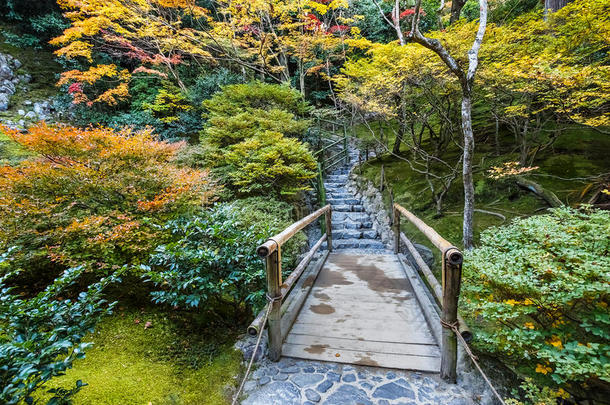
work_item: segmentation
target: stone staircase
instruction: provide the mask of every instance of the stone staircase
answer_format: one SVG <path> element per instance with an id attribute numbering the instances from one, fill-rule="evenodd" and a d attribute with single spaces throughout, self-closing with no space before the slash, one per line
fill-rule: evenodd
<path id="1" fill-rule="evenodd" d="M 350 154 L 350 162 L 337 169 L 327 176 L 324 183 L 327 202 L 332 208 L 332 236 L 334 249 L 386 250 L 385 246 L 379 237 L 378 233 L 373 227 L 373 222 L 370 217 L 365 211 L 360 199 L 356 198 L 354 194 L 349 191 L 347 185 L 349 172 L 358 157 L 357 151 Z"/>

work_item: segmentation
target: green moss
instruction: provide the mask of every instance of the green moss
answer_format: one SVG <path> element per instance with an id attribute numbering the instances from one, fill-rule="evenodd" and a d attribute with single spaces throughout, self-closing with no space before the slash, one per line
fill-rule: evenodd
<path id="1" fill-rule="evenodd" d="M 24 159 L 31 156 L 29 152 L 23 148 L 17 143 L 12 140 L 7 136 L 4 133 L 0 132 L 0 165 L 8 164 L 11 165 L 15 164 Z"/>
<path id="2" fill-rule="evenodd" d="M 193 318 L 185 319 L 157 311 L 119 311 L 115 315 L 103 321 L 91 336 L 94 347 L 86 353 L 86 358 L 76 363 L 74 368 L 68 371 L 66 375 L 52 380 L 46 388 L 58 387 L 71 388 L 79 378 L 88 384 L 74 398 L 74 405 L 85 404 L 113 405 L 120 404 L 228 404 L 227 389 L 236 385 L 235 376 L 241 372 L 240 354 L 231 347 L 236 335 L 234 330 L 202 326 Z M 145 328 L 146 322 L 151 322 L 151 327 Z"/>

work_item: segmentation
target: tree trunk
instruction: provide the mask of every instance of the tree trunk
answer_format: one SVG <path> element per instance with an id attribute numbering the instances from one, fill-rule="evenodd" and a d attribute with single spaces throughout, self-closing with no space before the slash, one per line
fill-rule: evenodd
<path id="1" fill-rule="evenodd" d="M 450 24 L 452 24 L 458 21 L 460 17 L 462 8 L 463 8 L 466 1 L 467 0 L 453 0 L 452 2 L 451 9 Z"/>
<path id="2" fill-rule="evenodd" d="M 568 1 L 569 0 L 545 0 L 544 4 L 545 12 L 555 12 L 567 5 Z"/>
<path id="3" fill-rule="evenodd" d="M 392 152 L 395 154 L 400 154 L 400 147 L 405 135 L 406 129 L 406 113 L 404 104 L 401 100 L 401 104 L 399 120 L 399 127 L 397 135 L 394 143 Z"/>
<path id="4" fill-rule="evenodd" d="M 463 234 L 463 242 L 465 250 L 473 248 L 473 221 L 475 197 L 474 193 L 473 174 L 472 170 L 474 149 L 474 136 L 472 126 L 472 105 L 471 100 L 472 92 L 469 85 L 463 92 L 461 112 L 462 118 L 462 128 L 464 140 L 463 161 L 463 177 L 464 199 Z"/>

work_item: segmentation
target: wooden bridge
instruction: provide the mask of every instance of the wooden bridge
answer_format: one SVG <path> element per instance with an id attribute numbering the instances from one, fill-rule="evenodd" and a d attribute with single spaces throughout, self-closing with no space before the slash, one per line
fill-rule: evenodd
<path id="1" fill-rule="evenodd" d="M 394 251 L 366 253 L 354 249 L 333 251 L 333 214 L 331 205 L 327 205 L 295 223 L 259 247 L 257 253 L 266 261 L 268 309 L 269 358 L 275 362 L 282 356 L 439 373 L 446 381 L 456 382 L 457 346 L 456 336 L 448 326 L 459 325 L 462 336 L 469 340 L 471 335 L 457 312 L 461 275 L 462 253 L 423 222 L 398 204 L 394 204 Z M 286 279 L 282 281 L 281 248 L 285 242 L 302 229 L 323 217 L 323 235 Z M 399 229 L 401 216 L 410 221 L 440 250 L 442 259 L 442 285 L 435 277 L 414 246 Z M 250 326 L 249 333 L 256 334 L 263 326 L 265 309 Z M 405 245 L 416 263 L 418 273 L 400 252 L 401 242 Z"/>
<path id="2" fill-rule="evenodd" d="M 263 327 L 268 314 L 269 358 L 277 362 L 281 356 L 438 373 L 447 381 L 454 383 L 456 379 L 457 350 L 456 329 L 467 342 L 473 337 L 457 312 L 462 266 L 462 252 L 401 205 L 392 204 L 394 234 L 393 249 L 386 249 L 359 199 L 346 186 L 350 169 L 357 163 L 363 163 L 361 154 L 348 148 L 347 124 L 317 119 L 318 177 L 312 185 L 316 190 L 322 208 L 298 221 L 259 247 L 257 252 L 266 262 L 268 304 L 248 328 L 250 334 L 256 335 Z M 301 230 L 317 221 L 321 224 L 322 236 L 285 280 L 282 279 L 281 251 L 284 243 Z M 415 247 L 401 231 L 401 218 L 406 218 L 440 251 L 442 283 L 438 281 Z M 409 253 L 410 261 L 400 252 L 403 245 Z M 323 124 L 333 126 L 325 136 Z M 325 178 L 323 174 L 332 169 L 333 173 Z M 366 149 L 365 159 L 370 155 Z"/>

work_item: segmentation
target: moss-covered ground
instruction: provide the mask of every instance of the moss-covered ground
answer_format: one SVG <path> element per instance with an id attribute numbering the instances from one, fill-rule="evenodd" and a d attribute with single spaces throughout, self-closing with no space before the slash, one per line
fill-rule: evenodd
<path id="1" fill-rule="evenodd" d="M 610 137 L 594 130 L 579 128 L 564 131 L 551 147 L 538 154 L 533 164 L 540 168 L 529 174 L 529 178 L 556 194 L 565 204 L 574 205 L 586 200 L 590 194 L 595 180 L 586 178 L 610 172 Z M 379 187 L 381 168 L 383 166 L 387 183 L 393 190 L 394 200 L 413 212 L 435 229 L 444 237 L 456 245 L 461 246 L 462 228 L 463 196 L 461 178 L 456 179 L 452 185 L 449 195 L 445 198 L 443 215 L 438 216 L 424 176 L 412 170 L 407 162 L 389 153 L 380 153 L 378 157 L 363 164 L 361 168 L 362 175 Z M 493 166 L 500 166 L 505 162 L 518 160 L 518 153 L 513 149 L 514 139 L 508 134 L 502 134 L 501 139 L 501 154 L 497 157 L 491 140 L 477 143 L 475 157 L 475 182 L 476 208 L 502 214 L 506 219 L 479 212 L 475 213 L 475 238 L 479 237 L 481 231 L 491 226 L 503 224 L 515 217 L 527 216 L 542 212 L 549 207 L 546 203 L 530 192 L 520 189 L 511 179 L 493 180 L 488 177 L 487 170 Z M 364 125 L 356 126 L 353 133 L 371 147 L 377 140 L 382 139 L 379 130 L 380 126 L 376 123 L 371 126 L 374 133 Z M 428 245 L 426 238 L 406 221 L 402 221 L 403 230 L 415 240 Z M 385 140 L 391 149 L 394 140 L 390 124 L 384 127 Z M 456 146 L 448 150 L 445 160 L 454 161 L 461 152 Z M 411 158 L 404 143 L 400 151 L 405 158 Z M 390 199 L 387 190 L 383 195 L 389 213 Z"/>
<path id="2" fill-rule="evenodd" d="M 46 389 L 59 387 L 67 389 L 74 388 L 77 379 L 89 384 L 74 396 L 74 404 L 116 405 L 143 404 L 230 404 L 230 396 L 237 382 L 236 378 L 241 372 L 241 354 L 235 351 L 232 346 L 237 334 L 236 330 L 171 312 L 163 312 L 157 309 L 133 310 L 118 308 L 113 315 L 104 320 L 89 337 L 94 346 L 86 353 L 86 358 L 75 362 L 74 367 L 63 376 L 51 380 Z M 41 389 L 41 399 L 48 397 Z"/>

